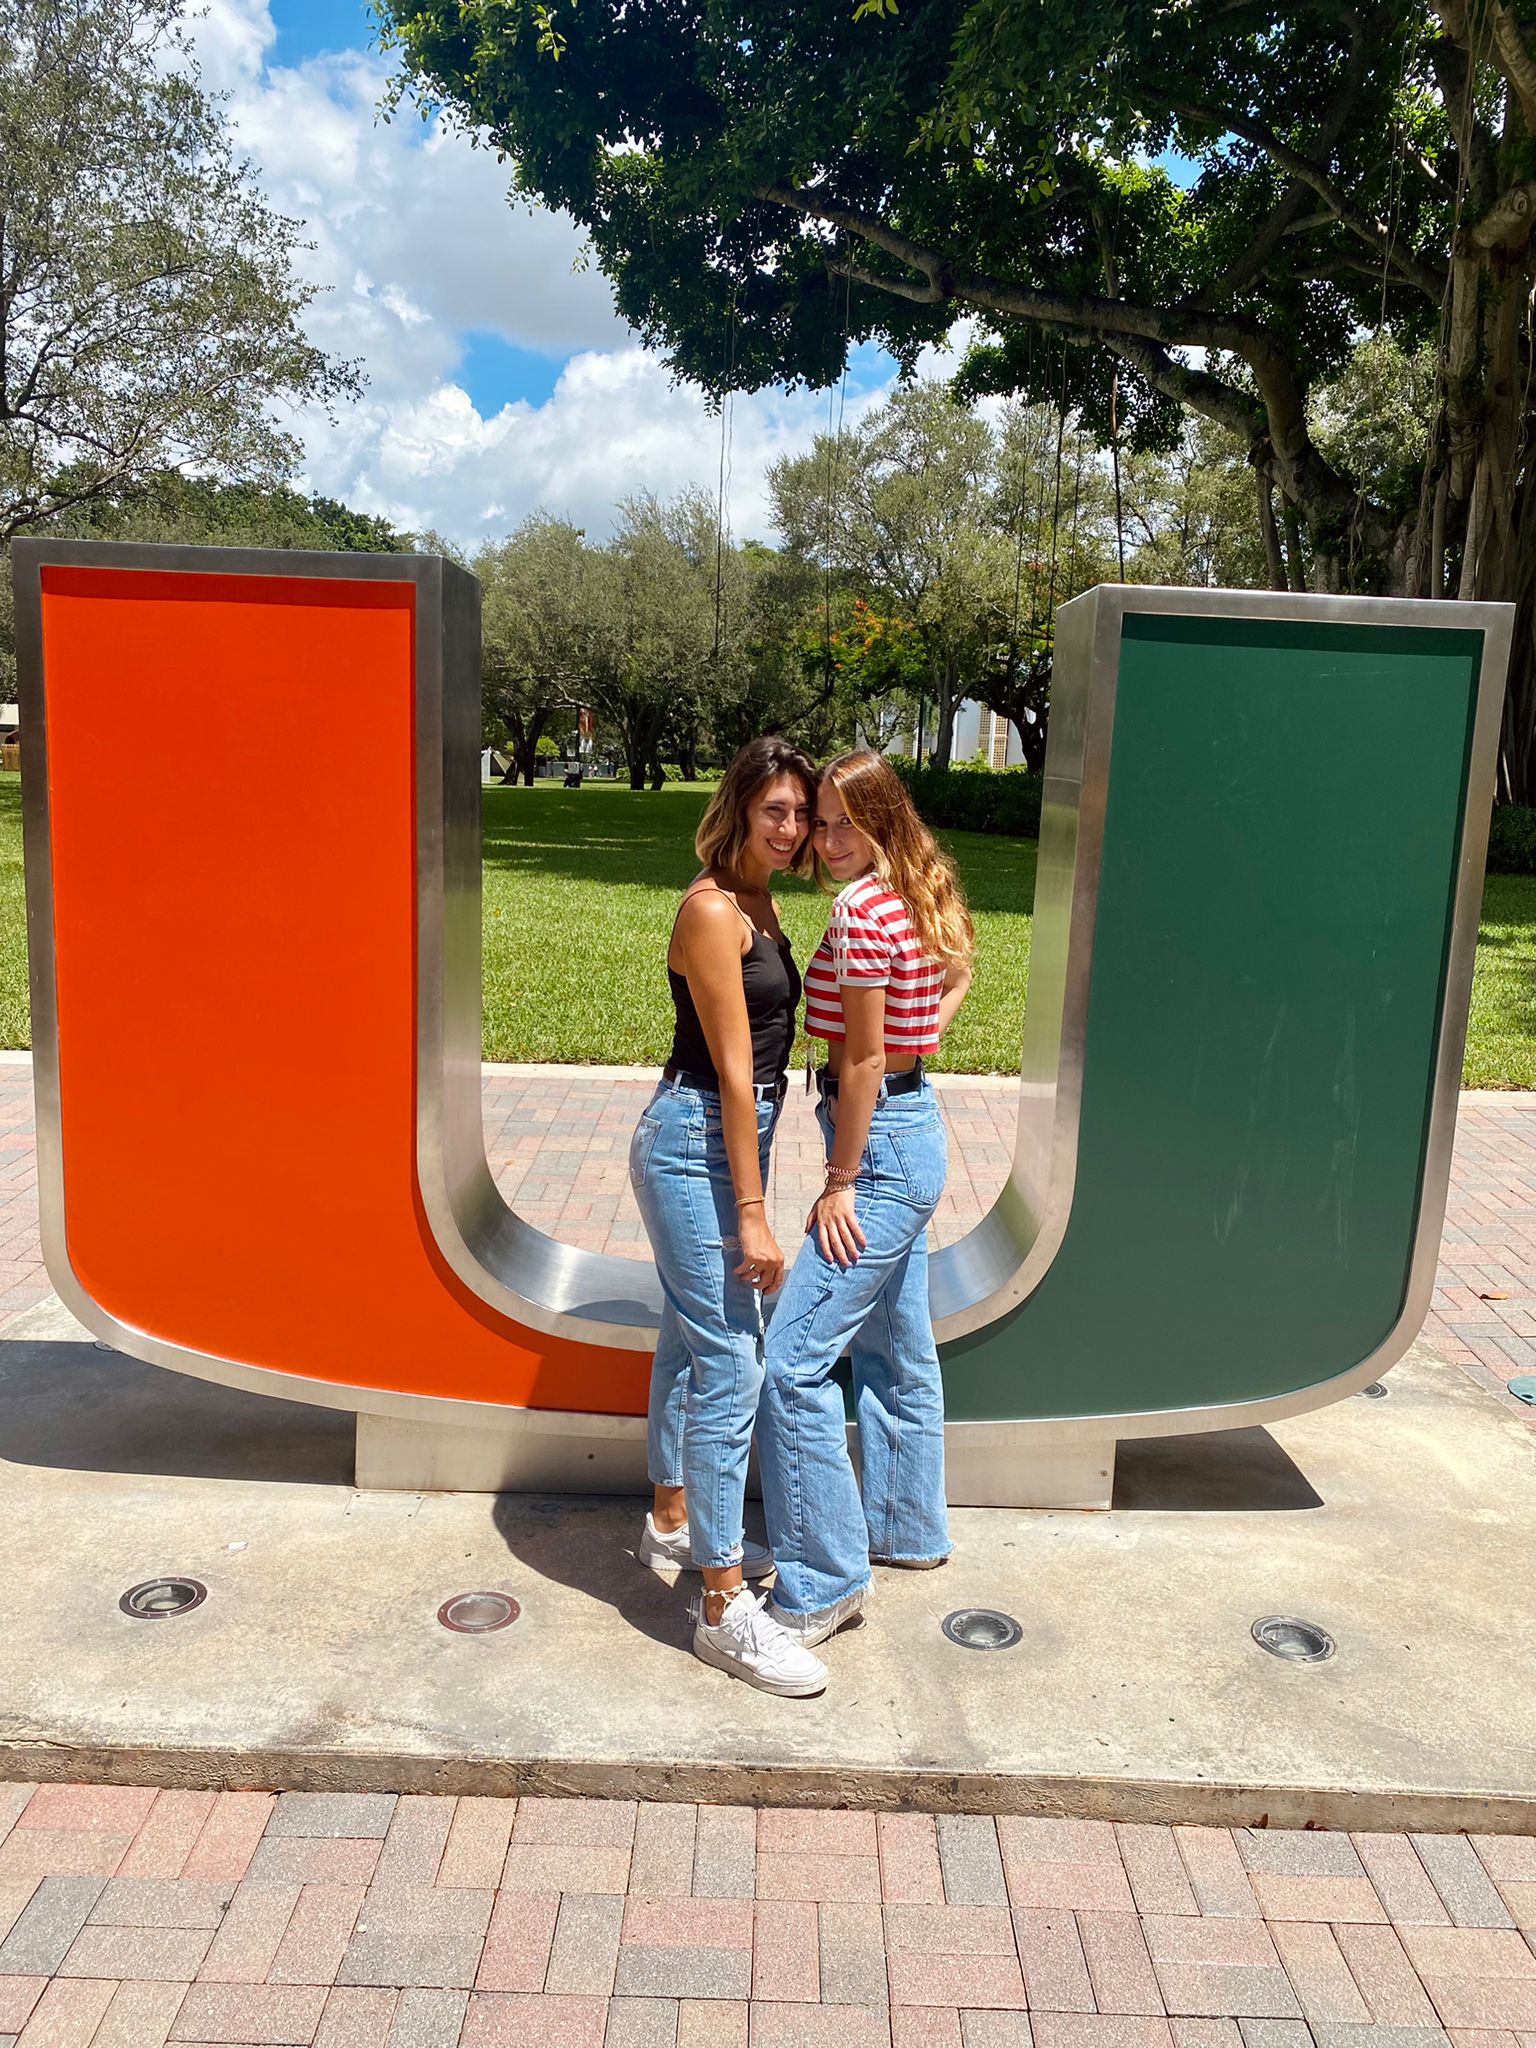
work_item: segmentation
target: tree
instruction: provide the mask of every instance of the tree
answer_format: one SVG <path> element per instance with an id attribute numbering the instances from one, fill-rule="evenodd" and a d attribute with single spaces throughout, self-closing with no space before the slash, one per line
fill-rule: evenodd
<path id="1" fill-rule="evenodd" d="M 881 752 L 912 736 L 916 730 L 928 671 L 924 646 L 912 622 L 891 611 L 883 612 L 866 597 L 856 595 L 841 601 L 842 616 L 833 626 L 825 644 L 836 677 L 837 699 L 845 709 L 848 743 L 860 738 Z M 823 651 L 818 645 L 807 650 L 813 660 Z"/>
<path id="2" fill-rule="evenodd" d="M 907 621 L 924 651 L 927 688 L 936 706 L 936 762 L 947 767 L 962 685 L 980 664 L 981 648 L 993 639 L 1009 571 L 1004 550 L 991 522 L 988 500 L 996 449 L 988 426 L 935 382 L 902 389 L 856 428 L 841 437 L 820 436 L 809 455 L 780 458 L 768 477 L 778 523 L 790 546 L 863 592 L 877 593 Z"/>
<path id="3" fill-rule="evenodd" d="M 414 547 L 413 537 L 397 530 L 384 518 L 358 512 L 336 500 L 317 495 L 306 496 L 286 486 L 245 481 L 226 483 L 167 470 L 153 473 L 126 489 L 99 495 L 30 529 L 73 537 L 164 542 L 169 544 L 359 552 L 404 552 Z"/>
<path id="4" fill-rule="evenodd" d="M 738 0 L 651 0 L 643 7 L 576 6 L 573 0 L 379 0 L 409 88 L 440 102 L 514 160 L 519 184 L 581 222 L 626 318 L 684 374 L 715 389 L 835 380 L 852 341 L 879 340 L 906 363 L 963 318 L 981 324 L 965 387 L 1049 399 L 1062 389 L 1103 446 L 1169 452 L 1191 413 L 1225 427 L 1295 519 L 1310 588 L 1509 599 L 1520 607 L 1499 774 L 1504 796 L 1536 796 L 1536 456 L 1529 308 L 1536 263 L 1536 33 L 1516 0 L 1055 0 Z M 1311 395 L 1340 376 L 1358 339 L 1382 332 L 1410 357 L 1434 347 L 1433 417 L 1406 501 L 1380 496 L 1356 449 L 1315 432 Z M 1197 169 L 1188 189 L 1157 162 L 1171 148 Z"/>
<path id="5" fill-rule="evenodd" d="M 178 466 L 270 484 L 295 468 L 298 446 L 273 417 L 276 404 L 332 403 L 359 388 L 354 369 L 330 361 L 302 333 L 302 315 L 318 289 L 293 275 L 297 225 L 270 210 L 232 149 L 219 107 L 201 88 L 181 26 L 181 0 L 0 0 L 0 540 L 140 483 L 155 471 Z"/>
<path id="6" fill-rule="evenodd" d="M 540 743 L 547 727 L 560 709 L 573 713 L 594 696 L 609 592 L 602 564 L 578 527 L 538 512 L 528 517 L 506 541 L 481 548 L 468 564 L 482 585 L 482 666 L 483 706 L 488 725 L 499 725 L 509 740 L 515 771 L 529 787 L 533 786 Z"/>
<path id="7" fill-rule="evenodd" d="M 1273 486 L 1248 463 L 1242 444 L 1220 427 L 1206 420 L 1189 421 L 1177 445 L 1166 454 L 1137 453 L 1122 463 L 1126 581 L 1217 588 L 1305 588 L 1306 556 L 1295 515 L 1288 520 L 1284 547 L 1273 510 Z"/>
<path id="8" fill-rule="evenodd" d="M 726 759 L 754 737 L 767 733 L 782 733 L 816 757 L 839 746 L 845 726 L 836 707 L 837 679 L 826 663 L 821 622 L 825 578 L 817 566 L 789 549 L 777 550 L 750 540 L 734 552 L 734 579 L 726 585 L 732 599 L 726 626 L 737 656 L 711 694 L 709 727 L 718 753 Z"/>
<path id="9" fill-rule="evenodd" d="M 611 581 L 610 615 L 616 623 L 594 682 L 593 701 L 620 733 L 632 789 L 663 785 L 662 744 L 668 729 L 696 730 L 702 716 L 702 685 L 713 651 L 714 604 L 700 537 L 706 510 L 710 534 L 714 532 L 714 513 L 693 494 L 669 506 L 647 493 L 623 503 L 619 529 L 607 552 Z"/>
<path id="10" fill-rule="evenodd" d="M 992 637 L 967 693 L 1015 726 L 1027 766 L 1042 768 L 1047 745 L 1057 606 L 1116 573 L 1116 497 L 1088 436 L 1056 406 L 1012 404 L 1005 408 L 993 495 L 993 519 L 1008 539 L 1012 587 L 994 610 Z"/>

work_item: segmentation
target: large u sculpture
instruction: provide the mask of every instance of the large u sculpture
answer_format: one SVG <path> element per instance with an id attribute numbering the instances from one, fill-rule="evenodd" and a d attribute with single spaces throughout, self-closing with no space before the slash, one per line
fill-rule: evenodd
<path id="1" fill-rule="evenodd" d="M 381 1486 L 616 1488 L 643 1480 L 643 1408 L 659 1298 L 649 1267 L 564 1246 L 517 1218 L 494 1188 L 481 1137 L 478 587 L 438 558 L 242 552 L 28 541 L 15 546 L 33 1015 L 44 1248 L 52 1283 L 82 1323 L 117 1348 L 178 1371 L 358 1412 L 358 1481 Z M 1447 1182 L 1510 620 L 1505 607 L 1106 586 L 1061 611 L 1013 1174 L 986 1220 L 935 1259 L 932 1292 L 945 1369 L 952 1499 L 973 1504 L 1104 1505 L 1118 1438 L 1251 1425 L 1330 1402 L 1378 1376 L 1407 1349 L 1428 1306 Z"/>

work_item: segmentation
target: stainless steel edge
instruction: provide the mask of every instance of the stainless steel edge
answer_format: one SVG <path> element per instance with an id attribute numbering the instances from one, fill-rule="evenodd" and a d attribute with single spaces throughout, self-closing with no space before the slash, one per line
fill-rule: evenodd
<path id="1" fill-rule="evenodd" d="M 983 1329 L 1029 1297 L 1053 1262 L 1066 1231 L 1075 1185 L 1085 1043 L 1123 605 L 1119 589 L 1102 585 L 1061 607 L 1057 615 L 1058 660 L 1065 657 L 1062 689 L 1053 691 L 1037 869 L 1034 927 L 1025 1015 L 1015 1156 L 1010 1176 L 992 1210 L 966 1236 L 932 1256 L 930 1286 L 935 1335 L 940 1343 Z"/>
<path id="2" fill-rule="evenodd" d="M 417 914 L 417 1170 L 423 1205 L 437 1246 L 460 1281 L 485 1303 L 527 1328 L 574 1341 L 649 1353 L 654 1347 L 661 1306 L 660 1285 L 650 1264 L 578 1249 L 554 1239 L 519 1218 L 497 1191 L 485 1155 L 480 1088 L 483 1003 L 481 790 L 478 769 L 480 724 L 479 589 L 473 578 L 446 561 L 418 615 L 416 692 Z"/>

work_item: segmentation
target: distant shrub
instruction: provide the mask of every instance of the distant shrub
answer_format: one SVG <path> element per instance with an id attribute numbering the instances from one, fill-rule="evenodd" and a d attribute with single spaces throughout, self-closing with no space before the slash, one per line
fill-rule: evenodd
<path id="1" fill-rule="evenodd" d="M 1487 863 L 1489 873 L 1536 874 L 1536 807 L 1498 804 L 1492 812 Z"/>
<path id="2" fill-rule="evenodd" d="M 965 765 L 942 770 L 895 757 L 891 761 L 905 782 L 922 817 L 930 826 L 1031 838 L 1038 838 L 1044 777 L 1037 771 L 1022 766 L 999 771 Z"/>

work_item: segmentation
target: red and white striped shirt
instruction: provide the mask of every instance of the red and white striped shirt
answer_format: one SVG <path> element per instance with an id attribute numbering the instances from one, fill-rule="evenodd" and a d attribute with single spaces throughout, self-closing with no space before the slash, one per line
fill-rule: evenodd
<path id="1" fill-rule="evenodd" d="M 847 1035 L 840 991 L 844 983 L 885 987 L 884 1046 L 888 1052 L 931 1054 L 939 1044 L 939 1009 L 945 974 L 944 963 L 924 956 L 904 902 L 871 872 L 845 887 L 836 898 L 827 932 L 807 968 L 805 1030 L 811 1036 L 841 1043 Z"/>

